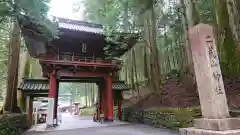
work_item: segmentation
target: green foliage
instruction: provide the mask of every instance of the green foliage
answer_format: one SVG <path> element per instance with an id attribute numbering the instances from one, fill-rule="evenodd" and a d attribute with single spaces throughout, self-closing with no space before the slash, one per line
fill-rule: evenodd
<path id="1" fill-rule="evenodd" d="M 60 83 L 60 88 L 59 86 L 60 94 L 70 94 L 70 93 L 74 95 L 74 94 L 79 95 L 82 97 L 83 96 L 85 96 L 85 84 L 83 83 Z"/>
<path id="2" fill-rule="evenodd" d="M 15 114 L 10 114 L 12 115 L 6 115 L 0 116 L 0 135 L 18 135 L 22 132 L 26 130 L 28 128 L 27 121 L 27 115 L 22 115 L 24 114 L 19 115 Z"/>
<path id="3" fill-rule="evenodd" d="M 8 47 L 10 32 L 10 27 L 9 22 L 8 20 L 4 20 L 4 22 L 3 20 L 1 24 L 0 22 L 0 68 L 1 66 L 0 71 L 0 97 L 2 97 L 6 88 L 7 69 L 7 65 L 8 51 Z M 0 101 L 2 100 L 1 98 Z"/>
<path id="4" fill-rule="evenodd" d="M 150 9 L 156 4 L 157 0 L 146 0 L 148 1 L 144 0 L 132 0 L 132 5 L 135 9 L 135 11 L 136 11 L 140 14 L 142 14 L 148 10 Z"/>
<path id="5" fill-rule="evenodd" d="M 214 21 L 216 20 L 215 11 L 213 7 L 214 7 L 214 0 L 210 1 L 206 0 L 198 0 L 197 3 L 197 8 L 200 9 L 199 12 L 201 20 L 201 22 L 213 24 L 217 23 Z"/>
<path id="6" fill-rule="evenodd" d="M 16 20 L 24 24 L 29 23 L 35 24 L 38 28 L 40 32 L 40 34 L 44 35 L 46 37 L 51 38 L 57 35 L 57 28 L 54 23 L 50 21 L 47 17 L 47 13 L 49 9 L 48 2 L 49 4 L 50 0 L 19 0 L 3 0 L 5 1 L 1 2 L 0 7 L 2 7 L 0 11 L 0 24 L 5 20 L 9 18 L 16 21 Z"/>
<path id="7" fill-rule="evenodd" d="M 80 115 L 83 116 L 92 116 L 93 114 L 94 112 L 95 114 L 96 108 L 94 107 L 92 108 L 85 108 L 81 110 Z"/>
<path id="8" fill-rule="evenodd" d="M 118 22 L 121 20 L 120 14 L 121 16 L 121 8 L 118 3 L 118 0 L 104 0 L 100 1 L 85 1 L 83 2 L 86 10 L 85 11 L 85 18 L 86 16 L 87 20 L 92 21 L 96 23 L 106 24 L 104 26 L 105 31 L 107 31 L 107 32 L 115 29 L 115 30 L 120 28 L 120 26 Z"/>
<path id="9" fill-rule="evenodd" d="M 38 34 L 40 34 L 44 36 L 48 40 L 52 39 L 52 37 L 56 36 L 58 32 L 54 23 L 50 21 L 47 17 L 47 12 L 49 8 L 48 4 L 50 0 L 2 0 L 0 3 L 0 68 L 1 66 L 0 73 L 0 97 L 3 95 L 6 88 L 7 69 L 8 47 L 8 46 L 10 42 L 11 25 L 13 21 L 16 21 L 21 22 L 20 27 L 24 24 L 34 24 L 36 25 L 39 32 Z M 24 47 L 24 42 L 22 39 L 21 46 L 23 49 Z"/>
<path id="10" fill-rule="evenodd" d="M 124 119 L 129 121 L 132 122 L 137 122 L 146 124 L 151 125 L 157 127 L 166 127 L 169 129 L 175 130 L 180 128 L 193 126 L 193 121 L 196 117 L 197 118 L 201 117 L 201 110 L 198 108 L 153 108 L 145 110 L 144 110 L 124 109 L 122 115 L 126 117 Z M 128 114 L 128 115 L 125 114 L 129 113 Z"/>

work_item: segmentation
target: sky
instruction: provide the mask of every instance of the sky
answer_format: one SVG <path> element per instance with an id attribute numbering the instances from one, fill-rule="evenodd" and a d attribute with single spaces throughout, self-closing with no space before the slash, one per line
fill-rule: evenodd
<path id="1" fill-rule="evenodd" d="M 84 7 L 82 3 L 81 6 L 79 13 L 75 13 L 71 10 L 73 9 L 74 1 L 77 1 L 75 0 L 51 0 L 50 5 L 49 15 L 53 15 L 54 16 L 65 18 L 77 20 L 84 20 L 84 14 L 83 16 Z"/>

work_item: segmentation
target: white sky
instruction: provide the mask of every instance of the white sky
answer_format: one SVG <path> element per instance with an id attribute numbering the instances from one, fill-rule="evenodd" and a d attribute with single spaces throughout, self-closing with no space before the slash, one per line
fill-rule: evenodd
<path id="1" fill-rule="evenodd" d="M 49 15 L 53 15 L 54 16 L 65 18 L 77 20 L 84 20 L 84 14 L 83 16 L 84 7 L 82 4 L 80 10 L 78 13 L 75 13 L 71 10 L 73 9 L 74 1 L 81 1 L 79 0 L 51 0 L 50 5 L 51 9 L 50 7 Z"/>

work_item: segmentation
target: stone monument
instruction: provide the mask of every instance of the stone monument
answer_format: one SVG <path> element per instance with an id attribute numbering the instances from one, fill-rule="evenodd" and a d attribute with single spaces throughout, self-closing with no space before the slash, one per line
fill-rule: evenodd
<path id="1" fill-rule="evenodd" d="M 228 106 L 221 72 L 220 67 L 218 56 L 216 48 L 216 43 L 214 37 L 213 29 L 210 25 L 204 24 L 199 24 L 189 29 L 189 38 L 193 60 L 196 79 L 201 108 L 203 118 L 197 119 L 194 122 L 194 127 L 188 128 L 184 128 L 180 129 L 180 135 L 212 135 L 216 134 L 219 135 L 223 134 L 226 135 L 230 135 L 236 134 L 240 135 L 240 118 L 230 118 Z"/>

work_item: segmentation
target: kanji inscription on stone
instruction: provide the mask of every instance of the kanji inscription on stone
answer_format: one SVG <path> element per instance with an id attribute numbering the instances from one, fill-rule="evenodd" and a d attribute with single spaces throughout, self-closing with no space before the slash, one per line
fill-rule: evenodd
<path id="1" fill-rule="evenodd" d="M 221 77 L 221 74 L 217 72 L 213 72 L 213 75 L 216 81 L 217 79 L 218 83 Z"/>
<path id="2" fill-rule="evenodd" d="M 211 64 L 211 68 L 212 67 L 218 66 L 218 61 L 217 63 L 218 59 L 218 58 L 213 46 L 213 42 L 211 41 L 209 41 L 209 38 L 206 42 L 206 43 L 208 47 L 208 52 Z"/>
<path id="3" fill-rule="evenodd" d="M 221 81 L 220 83 L 222 77 L 221 74 L 222 73 L 217 72 L 213 72 L 213 76 L 215 80 L 216 84 L 216 89 L 215 87 L 216 94 L 223 94 L 223 90 L 224 90 L 221 84 L 220 85 Z"/>
<path id="4" fill-rule="evenodd" d="M 213 75 L 216 86 L 215 90 L 217 95 L 219 94 L 223 94 L 223 88 L 221 84 L 219 83 L 221 83 L 220 80 L 222 78 L 221 71 L 217 71 L 219 70 L 219 62 L 216 49 L 214 48 L 212 39 L 208 37 L 206 37 L 206 43 L 208 47 L 208 53 L 210 61 L 210 65 L 211 65 L 213 71 Z"/>

